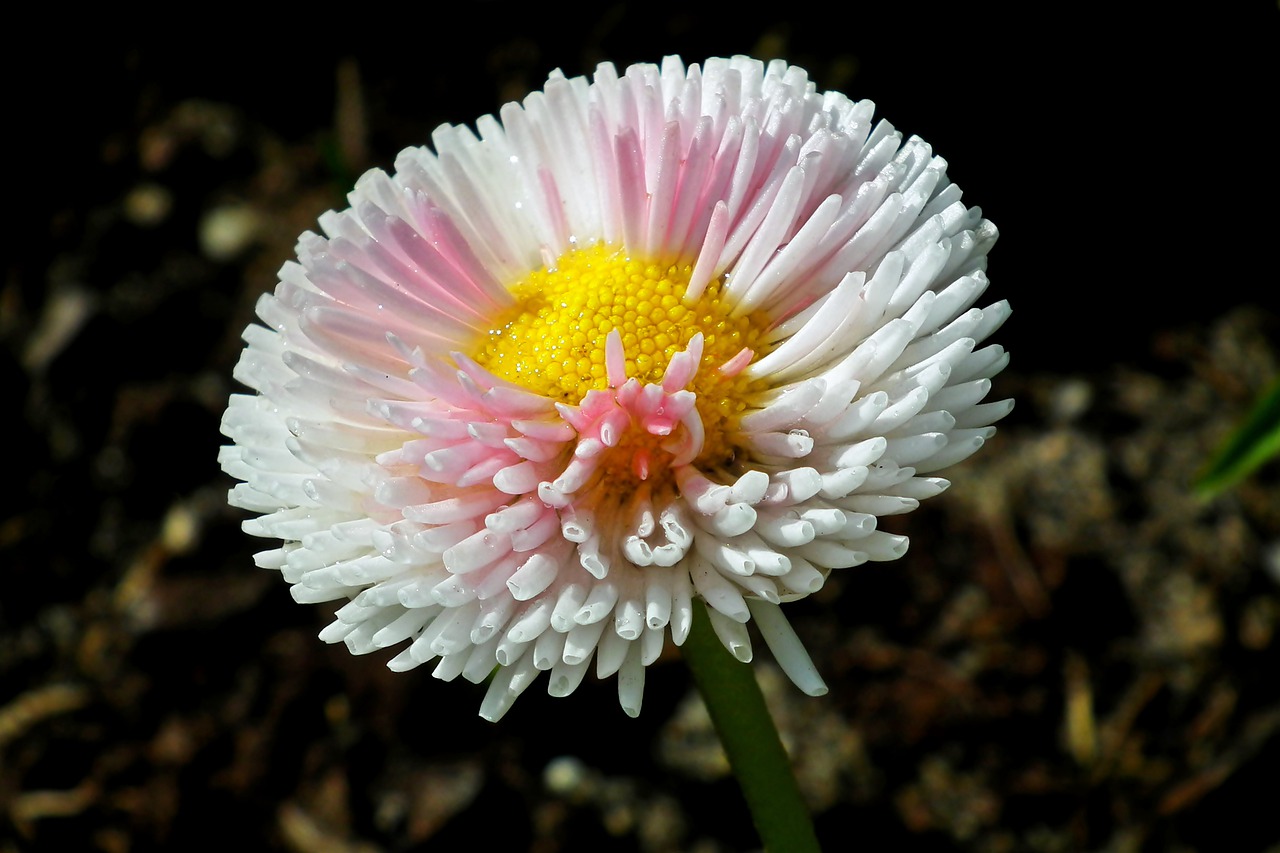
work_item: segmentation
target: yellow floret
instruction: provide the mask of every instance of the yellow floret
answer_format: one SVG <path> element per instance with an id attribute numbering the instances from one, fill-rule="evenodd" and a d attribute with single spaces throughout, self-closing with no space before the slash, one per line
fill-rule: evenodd
<path id="1" fill-rule="evenodd" d="M 731 318 L 731 306 L 720 300 L 720 281 L 712 281 L 699 298 L 686 304 L 684 297 L 692 271 L 692 264 L 668 264 L 634 259 L 616 247 L 599 245 L 562 254 L 553 266 L 537 270 L 510 288 L 517 304 L 478 345 L 475 360 L 497 376 L 563 403 L 576 404 L 591 390 L 607 388 L 604 354 L 606 338 L 612 329 L 620 331 L 629 378 L 659 384 L 672 355 L 683 350 L 698 331 L 704 334 L 704 350 L 700 369 L 688 388 L 696 394 L 706 436 L 703 460 L 731 458 L 733 450 L 724 443 L 732 421 L 743 408 L 742 398 L 757 389 L 743 377 L 725 378 L 717 369 L 746 346 L 762 356 L 768 319 L 759 312 Z"/>

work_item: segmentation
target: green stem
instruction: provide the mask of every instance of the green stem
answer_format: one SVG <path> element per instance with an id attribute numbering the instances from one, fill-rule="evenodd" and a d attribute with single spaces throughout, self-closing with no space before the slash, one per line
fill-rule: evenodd
<path id="1" fill-rule="evenodd" d="M 682 649 L 752 814 L 753 820 L 766 850 L 775 853 L 819 853 L 820 849 L 807 808 L 802 798 L 789 762 L 750 665 L 745 665 L 732 657 L 719 641 L 701 602 L 695 602 L 692 627 Z"/>

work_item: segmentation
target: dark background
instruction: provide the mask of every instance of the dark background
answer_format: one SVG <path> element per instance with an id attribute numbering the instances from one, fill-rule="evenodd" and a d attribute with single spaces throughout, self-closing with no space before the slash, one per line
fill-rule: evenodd
<path id="1" fill-rule="evenodd" d="M 1190 498 L 1186 484 L 1277 371 L 1275 100 L 1279 30 L 1275 4 L 1217 4 L 1180 17 L 1164 9 L 1039 6 L 1004 14 L 909 5 L 754 13 L 616 5 L 538 7 L 474 3 L 450 26 L 433 10 L 350 9 L 341 18 L 300 11 L 289 29 L 219 15 L 165 34 L 50 36 L 51 27 L 18 34 L 4 61 L 9 175 L 5 277 L 0 284 L 0 380 L 9 398 L 0 537 L 0 850 L 455 850 L 749 850 L 757 843 L 676 655 L 649 669 L 644 713 L 632 722 L 617 709 L 614 685 L 589 679 L 571 699 L 551 700 L 538 685 L 496 726 L 474 716 L 484 688 L 385 671 L 383 654 L 356 659 L 313 638 L 328 620 L 325 608 L 295 606 L 279 579 L 255 569 L 214 459 L 241 331 L 297 239 L 366 167 L 389 167 L 399 148 L 425 143 L 439 122 L 466 122 L 538 87 L 552 68 L 588 74 L 597 64 L 748 53 L 805 66 L 819 87 L 877 101 L 878 113 L 949 160 L 949 175 L 1001 230 L 987 299 L 1009 298 L 1016 311 L 996 337 L 1014 356 L 996 391 L 1019 403 L 985 451 L 954 472 L 951 492 L 890 526 L 914 539 L 905 559 L 839 574 L 820 595 L 787 608 L 833 691 L 814 701 L 777 682 L 763 651 L 758 666 L 790 742 L 826 848 L 992 851 L 1278 851 L 1268 809 L 1280 754 L 1280 491 L 1275 464 L 1208 505 Z"/>

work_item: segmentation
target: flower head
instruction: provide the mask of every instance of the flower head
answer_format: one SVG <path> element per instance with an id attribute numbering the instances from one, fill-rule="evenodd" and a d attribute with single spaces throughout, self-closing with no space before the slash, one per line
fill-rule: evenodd
<path id="1" fill-rule="evenodd" d="M 407 643 L 388 665 L 402 671 L 433 660 L 437 678 L 493 679 L 480 714 L 496 720 L 542 670 L 554 696 L 573 692 L 594 660 L 599 678 L 617 674 L 621 707 L 639 713 L 646 665 L 687 636 L 695 599 L 705 601 L 719 639 L 742 661 L 751 659 L 750 620 L 799 688 L 816 696 L 826 689 L 778 605 L 817 591 L 831 570 L 902 556 L 907 540 L 877 529 L 878 517 L 908 511 L 949 484 L 933 474 L 975 452 L 1012 404 L 980 403 L 1007 357 L 999 346 L 977 347 L 1009 314 L 1005 302 L 977 309 L 995 228 L 965 204 L 927 144 L 872 120 L 873 104 L 817 91 L 802 69 L 740 57 L 687 66 L 673 56 L 660 65 L 600 66 L 591 80 L 552 75 L 545 88 L 470 127 L 441 126 L 432 144 L 400 153 L 393 176 L 374 170 L 359 179 L 346 210 L 321 216 L 322 236 L 306 232 L 272 295 L 262 296 L 235 377 L 258 393 L 232 396 L 223 421 L 222 467 L 240 481 L 229 500 L 262 515 L 244 524 L 248 533 L 284 541 L 256 561 L 281 572 L 299 602 L 345 601 L 321 636 L 358 654 Z"/>

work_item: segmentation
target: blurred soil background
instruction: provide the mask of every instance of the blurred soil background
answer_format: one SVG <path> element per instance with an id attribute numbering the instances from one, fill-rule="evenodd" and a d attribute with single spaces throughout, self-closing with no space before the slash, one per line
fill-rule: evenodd
<path id="1" fill-rule="evenodd" d="M 625 4 L 549 9 L 473 3 L 451 27 L 425 8 L 401 17 L 329 19 L 323 40 L 234 20 L 166 39 L 21 39 L 6 56 L 9 183 L 4 277 L 0 284 L 0 380 L 6 393 L 6 482 L 0 507 L 0 851 L 260 850 L 329 853 L 433 851 L 749 851 L 758 843 L 678 655 L 650 667 L 643 715 L 631 721 L 617 708 L 615 684 L 588 680 L 571 699 L 551 700 L 538 682 L 496 726 L 475 716 L 484 687 L 386 671 L 383 654 L 359 659 L 315 639 L 331 610 L 294 604 L 280 578 L 251 564 L 260 543 L 242 534 L 215 459 L 241 331 L 295 242 L 367 167 L 389 167 L 401 147 L 426 143 L 439 122 L 468 122 L 540 86 L 551 68 L 588 74 L 596 64 L 745 53 L 801 64 L 822 87 L 877 101 L 879 114 L 949 159 L 951 176 L 1001 229 L 986 302 L 1008 297 L 1015 315 L 994 338 L 1014 355 L 994 394 L 1019 400 L 995 440 L 950 475 L 951 491 L 885 526 L 913 537 L 905 559 L 836 573 L 822 593 L 787 608 L 832 691 L 822 700 L 800 696 L 759 651 L 756 666 L 782 725 L 826 850 L 1280 852 L 1275 780 L 1280 761 L 1280 470 L 1274 463 L 1211 503 L 1195 500 L 1188 484 L 1273 377 L 1280 358 L 1274 117 L 1280 30 L 1275 4 L 1219 4 L 1192 20 L 1054 6 L 1019 19 L 901 7 L 746 16 Z"/>

